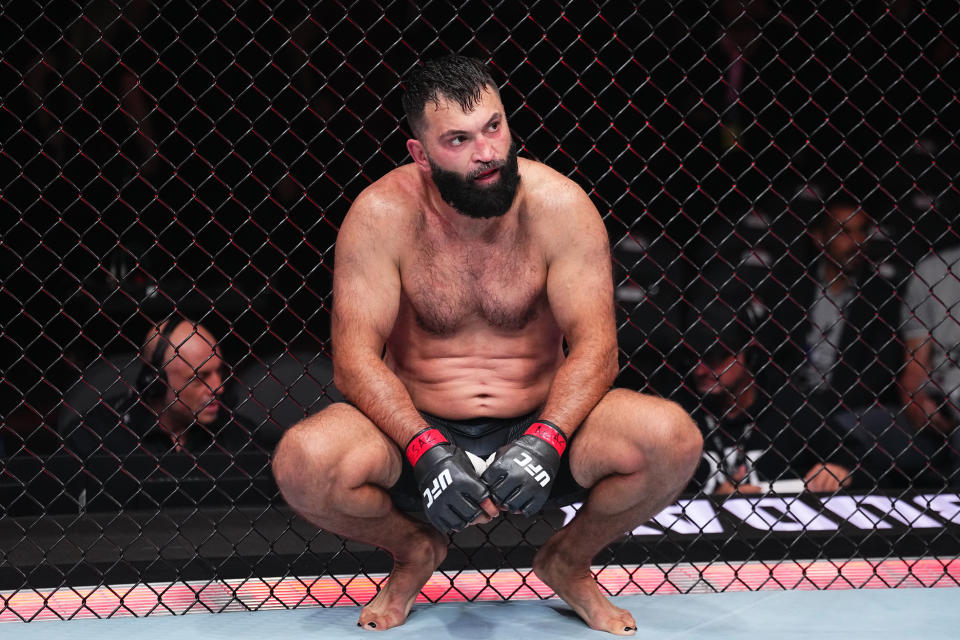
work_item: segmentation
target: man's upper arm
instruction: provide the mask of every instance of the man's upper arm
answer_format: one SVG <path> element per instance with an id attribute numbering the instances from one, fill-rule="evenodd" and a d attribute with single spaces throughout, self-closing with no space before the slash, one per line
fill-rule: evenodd
<path id="1" fill-rule="evenodd" d="M 571 185 L 563 191 L 563 204 L 553 209 L 557 219 L 548 224 L 548 268 L 547 291 L 551 309 L 571 349 L 579 342 L 586 340 L 610 349 L 616 349 L 616 334 L 613 304 L 613 289 L 609 240 L 601 217 L 587 195 L 578 187 Z"/>
<path id="2" fill-rule="evenodd" d="M 931 279 L 919 266 L 908 281 L 903 293 L 903 301 L 901 307 L 901 319 L 905 366 L 901 376 L 912 392 L 914 386 L 923 382 L 929 371 L 931 360 L 930 332 L 935 323 L 932 314 L 930 286 L 926 279 Z"/>
<path id="3" fill-rule="evenodd" d="M 927 337 L 932 328 L 934 319 L 930 317 L 931 313 L 930 286 L 920 274 L 918 269 L 909 279 L 903 291 L 903 300 L 900 308 L 902 332 L 905 340 L 910 340 Z"/>
<path id="4" fill-rule="evenodd" d="M 396 244 L 398 217 L 392 217 L 385 204 L 377 197 L 364 193 L 354 203 L 341 226 L 335 249 L 334 284 L 332 331 L 335 365 L 340 364 L 337 360 L 368 354 L 379 357 L 384 344 L 392 329 L 398 312 L 401 287 Z"/>
<path id="5" fill-rule="evenodd" d="M 904 346 L 904 353 L 905 365 L 901 375 L 904 383 L 908 385 L 910 391 L 917 390 L 913 387 L 924 382 L 931 372 L 932 354 L 931 343 L 927 337 L 914 337 L 906 340 Z"/>

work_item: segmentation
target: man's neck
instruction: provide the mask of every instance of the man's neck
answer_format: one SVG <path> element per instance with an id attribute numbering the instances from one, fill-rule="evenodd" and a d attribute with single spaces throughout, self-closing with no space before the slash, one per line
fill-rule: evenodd
<path id="1" fill-rule="evenodd" d="M 831 260 L 826 257 L 821 263 L 822 267 L 821 270 L 822 284 L 833 293 L 841 293 L 849 288 L 851 284 L 850 276 Z"/>
<path id="2" fill-rule="evenodd" d="M 153 408 L 158 415 L 157 424 L 160 429 L 175 439 L 180 438 L 190 426 L 192 422 L 184 420 L 169 410 L 164 410 L 154 406 Z"/>

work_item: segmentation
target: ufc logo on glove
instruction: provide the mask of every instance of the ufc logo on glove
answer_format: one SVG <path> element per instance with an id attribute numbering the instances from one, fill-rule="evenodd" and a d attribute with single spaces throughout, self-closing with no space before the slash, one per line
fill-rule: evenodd
<path id="1" fill-rule="evenodd" d="M 406 456 L 414 471 L 415 478 L 423 499 L 424 512 L 428 519 L 439 531 L 448 532 L 460 530 L 470 524 L 482 513 L 481 502 L 489 496 L 488 488 L 477 477 L 474 465 L 465 452 L 452 445 L 440 431 L 434 428 L 427 428 L 415 435 L 406 448 Z"/>
<path id="2" fill-rule="evenodd" d="M 423 494 L 425 501 L 426 508 L 430 508 L 434 502 L 446 488 L 452 484 L 452 479 L 450 471 L 444 468 L 433 481 L 432 486 L 424 490 Z"/>
<path id="3" fill-rule="evenodd" d="M 561 457 L 566 446 L 566 437 L 556 425 L 541 419 L 534 423 L 495 460 L 484 472 L 481 477 L 490 489 L 491 496 L 495 504 L 508 511 L 531 516 L 543 507 L 549 496 L 549 485 L 559 470 Z"/>
<path id="4" fill-rule="evenodd" d="M 551 480 L 549 473 L 539 464 L 535 464 L 532 458 L 527 452 L 523 452 L 519 458 L 514 458 L 513 462 L 517 464 L 522 468 L 539 483 L 541 487 L 546 487 Z"/>

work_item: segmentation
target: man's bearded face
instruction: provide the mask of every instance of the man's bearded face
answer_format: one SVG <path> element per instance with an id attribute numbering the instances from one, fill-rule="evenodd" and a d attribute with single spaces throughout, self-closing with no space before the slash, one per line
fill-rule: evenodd
<path id="1" fill-rule="evenodd" d="M 510 209 L 516 194 L 520 180 L 517 155 L 517 144 L 513 142 L 506 158 L 486 163 L 464 176 L 456 172 L 443 169 L 437 165 L 429 155 L 427 157 L 432 170 L 432 178 L 437 187 L 442 199 L 460 213 L 476 219 L 492 218 L 502 216 Z M 476 179 L 489 173 L 495 170 L 499 175 L 497 181 L 486 185 L 477 183 Z"/>

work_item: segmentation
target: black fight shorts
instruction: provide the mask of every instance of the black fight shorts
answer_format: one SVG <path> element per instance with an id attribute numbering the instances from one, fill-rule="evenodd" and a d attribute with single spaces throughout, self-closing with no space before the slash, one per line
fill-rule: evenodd
<path id="1" fill-rule="evenodd" d="M 438 430 L 454 445 L 484 459 L 502 447 L 516 440 L 536 421 L 537 412 L 514 418 L 481 418 L 459 421 L 452 421 L 421 412 L 428 425 Z M 557 508 L 585 500 L 589 490 L 577 484 L 572 475 L 569 463 L 569 455 L 566 451 L 561 458 L 560 467 L 544 509 Z M 388 490 L 397 508 L 406 512 L 422 512 L 422 498 L 410 463 L 403 454 L 403 469 L 398 482 Z"/>

